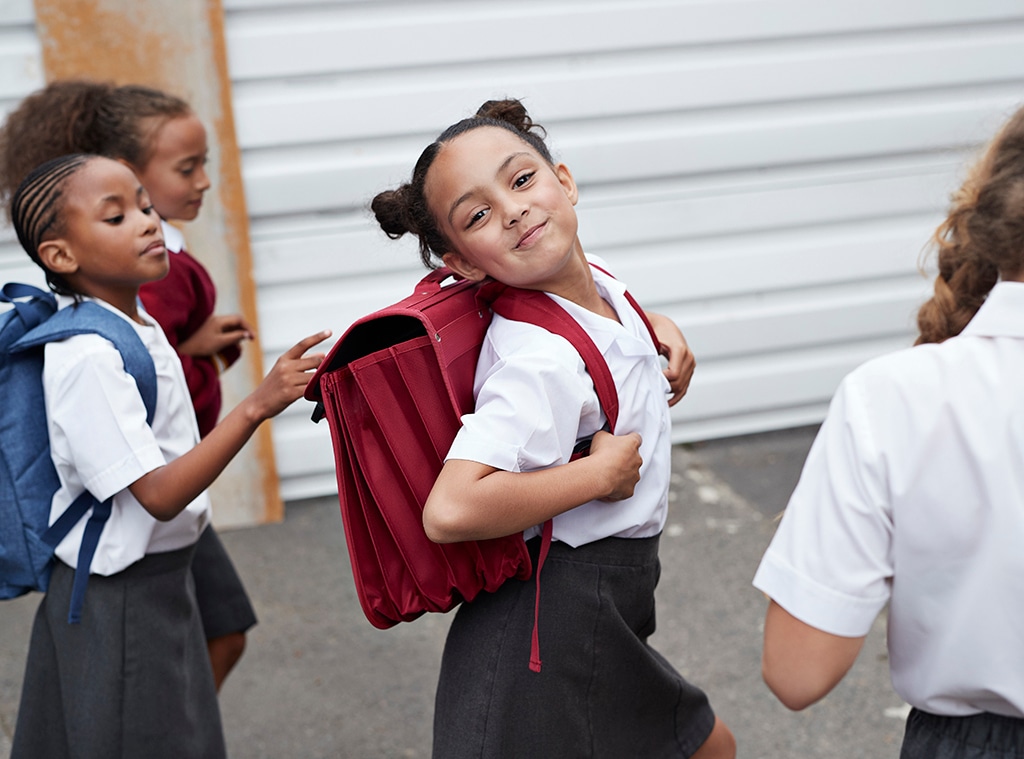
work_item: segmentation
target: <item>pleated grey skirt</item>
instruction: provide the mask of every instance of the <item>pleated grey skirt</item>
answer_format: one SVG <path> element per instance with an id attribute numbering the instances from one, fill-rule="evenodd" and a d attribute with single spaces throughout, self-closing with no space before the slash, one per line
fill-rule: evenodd
<path id="1" fill-rule="evenodd" d="M 684 679 L 646 640 L 655 630 L 654 591 L 659 578 L 658 537 L 643 539 L 607 539 L 575 549 L 554 542 L 541 575 L 540 653 L 544 664 L 539 674 L 528 670 L 535 595 L 534 581 L 507 581 L 494 594 L 485 594 L 460 607 L 450 629 L 443 656 L 435 706 L 433 755 L 435 759 L 551 757 L 567 758 L 689 757 L 704 743 L 712 729 L 715 717 L 704 693 Z M 530 541 L 533 555 L 536 541 Z"/>
<path id="2" fill-rule="evenodd" d="M 226 754 L 216 693 L 190 572 L 193 547 L 149 556 L 114 576 L 90 576 L 80 624 L 70 625 L 66 622 L 74 570 L 58 562 L 53 571 L 49 589 L 41 602 L 34 621 L 11 759 L 222 759 Z"/>

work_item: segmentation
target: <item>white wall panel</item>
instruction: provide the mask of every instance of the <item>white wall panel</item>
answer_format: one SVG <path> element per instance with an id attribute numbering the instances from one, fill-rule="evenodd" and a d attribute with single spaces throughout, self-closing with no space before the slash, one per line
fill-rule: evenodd
<path id="1" fill-rule="evenodd" d="M 374 0 L 226 0 L 228 51 L 254 249 L 263 339 L 269 360 L 303 334 L 326 325 L 340 334 L 352 320 L 407 293 L 421 273 L 412 241 L 389 242 L 375 227 L 365 207 L 374 193 L 406 179 L 419 152 L 439 131 L 489 98 L 517 95 L 549 131 L 549 143 L 580 183 L 580 233 L 586 249 L 605 257 L 641 301 L 672 316 L 684 329 L 699 360 L 692 390 L 673 412 L 677 441 L 818 422 L 839 379 L 858 362 L 912 342 L 914 312 L 929 288 L 919 269 L 921 254 L 970 155 L 1024 96 L 1024 5 L 1018 0 L 874 0 L 827 2 L 816 0 L 516 0 Z M 335 489 L 328 431 L 308 422 L 309 407 L 299 403 L 275 422 L 275 439 L 285 497 L 316 495 Z"/>
<path id="2" fill-rule="evenodd" d="M 44 84 L 41 47 L 35 31 L 34 9 L 31 0 L 1 0 L 0 5 L 0 121 L 24 97 Z M 42 287 L 45 283 L 41 272 L 19 245 L 13 232 L 6 220 L 6 210 L 0 210 L 0 282 L 17 281 L 27 282 Z"/>

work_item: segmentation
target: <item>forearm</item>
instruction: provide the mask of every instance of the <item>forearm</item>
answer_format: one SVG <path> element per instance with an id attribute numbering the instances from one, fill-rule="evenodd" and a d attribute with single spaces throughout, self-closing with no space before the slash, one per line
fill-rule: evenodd
<path id="1" fill-rule="evenodd" d="M 600 462 L 594 458 L 586 457 L 567 464 L 533 472 L 507 472 L 470 461 L 451 460 L 446 463 L 431 492 L 424 509 L 424 525 L 429 538 L 442 543 L 495 538 L 519 532 L 587 502 L 608 497 L 611 492 L 609 479 Z"/>
<path id="2" fill-rule="evenodd" d="M 164 466 L 150 472 L 131 485 L 129 489 L 146 510 L 156 518 L 165 521 L 176 516 L 211 485 L 256 430 L 263 419 L 247 399 L 225 416 L 219 424 L 191 450 Z"/>

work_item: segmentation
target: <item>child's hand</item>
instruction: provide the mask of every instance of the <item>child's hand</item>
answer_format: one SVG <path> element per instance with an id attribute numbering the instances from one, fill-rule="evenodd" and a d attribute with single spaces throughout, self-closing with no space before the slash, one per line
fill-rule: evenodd
<path id="1" fill-rule="evenodd" d="M 660 353 L 668 359 L 668 366 L 663 372 L 668 381 L 673 394 L 668 401 L 669 406 L 674 406 L 685 394 L 695 369 L 696 361 L 681 331 L 674 321 L 663 315 L 651 312 L 645 312 L 661 345 Z"/>
<path id="2" fill-rule="evenodd" d="M 323 330 L 302 340 L 279 357 L 270 371 L 261 383 L 246 400 L 250 406 L 250 414 L 258 421 L 270 418 L 277 415 L 293 402 L 302 396 L 312 372 L 319 366 L 325 354 L 319 353 L 303 355 L 311 348 L 331 336 L 331 330 Z"/>
<path id="3" fill-rule="evenodd" d="M 251 340 L 254 336 L 254 331 L 241 315 L 211 315 L 195 333 L 176 347 L 179 354 L 190 356 L 205 357 L 214 356 L 244 340 Z"/>
<path id="4" fill-rule="evenodd" d="M 608 477 L 608 494 L 601 499 L 605 501 L 617 501 L 631 497 L 640 478 L 640 468 L 643 462 L 639 450 L 642 440 L 640 435 L 634 432 L 619 436 L 600 430 L 594 435 L 591 445 L 589 459 L 601 462 L 600 470 L 604 476 Z"/>

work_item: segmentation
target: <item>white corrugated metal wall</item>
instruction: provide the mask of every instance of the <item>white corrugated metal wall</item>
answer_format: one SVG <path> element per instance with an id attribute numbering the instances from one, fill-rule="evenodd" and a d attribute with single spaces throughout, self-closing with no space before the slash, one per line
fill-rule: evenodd
<path id="1" fill-rule="evenodd" d="M 16 106 L 21 99 L 44 84 L 41 47 L 35 30 L 35 20 L 32 0 L 0 0 L 0 120 Z M 0 282 L 23 281 L 44 287 L 44 280 L 40 271 L 30 260 L 18 244 L 6 218 L 6 210 L 0 210 Z"/>
<path id="2" fill-rule="evenodd" d="M 364 208 L 375 192 L 405 180 L 419 151 L 437 132 L 488 98 L 515 95 L 548 129 L 555 154 L 571 167 L 581 187 L 580 226 L 585 249 L 604 256 L 645 305 L 677 318 L 700 362 L 690 393 L 674 412 L 677 441 L 818 422 L 840 376 L 867 357 L 910 343 L 913 311 L 928 289 L 917 262 L 967 155 L 1024 96 L 1024 5 L 1018 0 L 869 0 L 821 3 L 815 0 L 644 1 L 550 0 L 371 0 L 225 0 L 228 51 L 254 249 L 262 335 L 268 362 L 298 337 L 326 325 L 339 334 L 350 321 L 407 293 L 421 272 L 411 243 L 386 241 Z M 335 490 L 328 430 L 308 422 L 308 405 L 299 403 L 273 423 L 284 497 L 297 498 Z M 0 104 L 6 107 L 42 83 L 29 0 L 0 3 Z M 8 238 L 0 243 L 0 275 L 32 271 Z"/>
<path id="3" fill-rule="evenodd" d="M 623 1 L 549 0 L 422 2 L 284 2 L 280 0 L 226 0 L 229 57 L 254 243 L 263 337 L 272 356 L 297 336 L 327 324 L 340 332 L 351 320 L 407 293 L 420 272 L 412 246 L 390 242 L 376 230 L 364 206 L 375 192 L 406 179 L 417 154 L 438 131 L 493 96 L 518 95 L 548 130 L 554 152 L 572 168 L 581 188 L 580 227 L 585 249 L 604 256 L 645 306 L 668 313 L 681 324 L 700 363 L 690 392 L 674 413 L 677 441 L 818 422 L 841 375 L 865 358 L 910 343 L 913 311 L 928 290 L 917 263 L 966 155 L 1024 96 L 1024 5 L 1018 0 L 865 0 L 823 3 L 816 0 Z M 314 428 L 300 406 L 276 423 L 276 446 L 286 498 L 334 490 L 328 431 Z"/>

